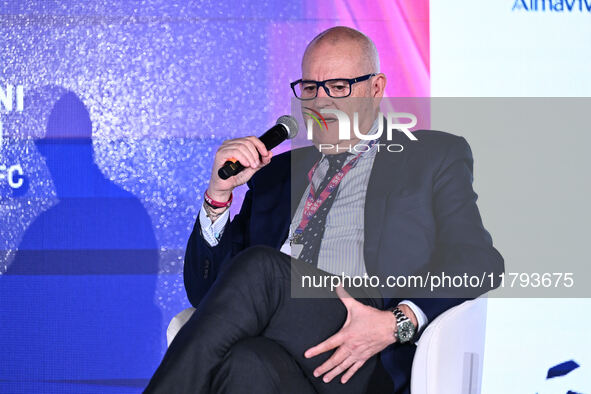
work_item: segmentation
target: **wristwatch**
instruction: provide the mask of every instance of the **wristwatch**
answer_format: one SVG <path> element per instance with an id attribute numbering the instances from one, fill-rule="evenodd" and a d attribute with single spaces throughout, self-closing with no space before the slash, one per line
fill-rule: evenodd
<path id="1" fill-rule="evenodd" d="M 397 330 L 394 334 L 396 338 L 399 343 L 405 343 L 411 341 L 414 336 L 416 332 L 416 328 L 410 319 L 397 307 L 392 309 L 392 312 L 396 318 Z"/>

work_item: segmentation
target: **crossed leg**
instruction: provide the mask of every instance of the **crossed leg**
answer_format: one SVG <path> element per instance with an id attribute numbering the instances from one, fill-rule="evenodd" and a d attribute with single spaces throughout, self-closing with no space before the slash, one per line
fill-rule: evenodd
<path id="1" fill-rule="evenodd" d="M 291 296 L 291 286 L 299 286 L 302 275 L 330 275 L 304 262 L 294 259 L 274 249 L 263 246 L 253 246 L 236 255 L 212 287 L 191 318 L 178 333 L 145 391 L 147 393 L 273 392 L 334 393 L 363 393 L 376 370 L 383 374 L 383 369 L 376 369 L 378 362 L 376 355 L 369 359 L 345 385 L 341 384 L 339 378 L 327 383 L 313 376 L 313 370 L 330 357 L 331 351 L 307 360 L 303 355 L 305 350 L 321 342 L 338 331 L 345 322 L 347 312 L 341 301 L 327 288 L 315 288 L 316 298 L 295 298 Z M 360 297 L 356 289 L 346 289 L 360 301 L 379 308 L 380 299 Z M 250 370 L 250 380 L 245 376 Z M 293 391 L 299 386 L 303 391 Z"/>

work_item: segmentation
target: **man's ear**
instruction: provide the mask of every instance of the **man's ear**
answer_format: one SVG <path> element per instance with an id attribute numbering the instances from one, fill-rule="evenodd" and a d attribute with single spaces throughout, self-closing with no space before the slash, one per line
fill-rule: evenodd
<path id="1" fill-rule="evenodd" d="M 372 97 L 379 97 L 379 98 L 383 97 L 387 80 L 387 79 L 385 75 L 386 74 L 380 73 L 373 77 L 372 82 L 371 90 Z"/>

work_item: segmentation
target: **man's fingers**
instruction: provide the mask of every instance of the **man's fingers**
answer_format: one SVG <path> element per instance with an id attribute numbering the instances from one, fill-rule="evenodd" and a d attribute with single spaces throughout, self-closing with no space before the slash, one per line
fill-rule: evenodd
<path id="1" fill-rule="evenodd" d="M 305 357 L 308 358 L 314 357 L 325 352 L 335 348 L 339 346 L 344 342 L 342 336 L 339 332 L 321 343 L 313 347 L 308 349 L 304 354 Z"/>
<path id="2" fill-rule="evenodd" d="M 264 143 L 254 136 L 250 136 L 225 141 L 223 142 L 224 150 L 231 154 L 224 159 L 227 160 L 233 157 L 238 159 L 237 155 L 233 155 L 237 150 L 242 152 L 248 160 L 237 160 L 246 167 L 257 168 L 262 166 L 268 164 L 272 155 L 271 151 L 266 149 Z"/>
<path id="3" fill-rule="evenodd" d="M 353 375 L 364 365 L 365 361 L 358 361 L 353 364 L 341 378 L 341 383 L 345 384 L 346 383 L 350 380 Z"/>
<path id="4" fill-rule="evenodd" d="M 355 363 L 355 359 L 349 356 L 345 358 L 342 362 L 333 368 L 332 370 L 328 371 L 323 378 L 323 382 L 328 383 L 333 379 L 340 374 L 345 371 Z"/>
<path id="5" fill-rule="evenodd" d="M 259 154 L 255 146 L 251 141 L 247 140 L 242 140 L 241 142 L 240 140 L 240 145 L 245 153 L 248 157 L 251 164 L 251 167 L 257 167 L 260 161 L 259 158 Z"/>
<path id="6" fill-rule="evenodd" d="M 231 158 L 237 159 L 245 167 L 255 167 L 258 160 L 258 153 L 253 145 L 249 142 L 242 139 L 238 139 L 236 140 L 232 140 L 225 142 L 224 147 L 220 150 L 221 156 L 225 161 Z M 240 154 L 243 156 L 241 161 L 238 156 Z"/>
<path id="7" fill-rule="evenodd" d="M 239 161 L 242 165 L 246 167 L 250 167 L 251 163 L 250 158 L 246 155 L 244 151 L 234 148 L 230 148 L 232 149 L 220 151 L 220 155 L 223 159 L 223 162 L 230 161 Z"/>
<path id="8" fill-rule="evenodd" d="M 333 353 L 331 357 L 313 371 L 314 377 L 318 377 L 338 366 L 350 356 L 350 352 L 348 352 L 340 348 Z"/>
<path id="9" fill-rule="evenodd" d="M 339 284 L 336 288 L 335 290 L 340 299 L 347 298 L 352 298 L 344 288 L 343 286 Z"/>
<path id="10" fill-rule="evenodd" d="M 251 137 L 247 137 L 255 146 L 258 151 L 259 153 L 260 151 L 261 156 L 267 156 L 268 152 L 267 148 L 266 147 L 262 141 L 259 138 L 252 136 Z"/>
<path id="11" fill-rule="evenodd" d="M 343 303 L 347 309 L 360 301 L 355 300 L 356 299 L 349 295 L 349 293 L 341 286 L 343 285 L 338 285 L 335 290 L 339 298 Z"/>
<path id="12" fill-rule="evenodd" d="M 263 159 L 263 165 L 265 165 L 269 164 L 273 155 L 273 153 L 272 151 L 268 151 L 268 155 L 267 156 L 263 156 L 262 161 Z"/>

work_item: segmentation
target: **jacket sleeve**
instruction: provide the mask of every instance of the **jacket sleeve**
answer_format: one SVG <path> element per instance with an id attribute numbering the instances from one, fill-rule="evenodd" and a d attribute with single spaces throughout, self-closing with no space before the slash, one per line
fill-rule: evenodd
<path id="1" fill-rule="evenodd" d="M 217 245 L 211 247 L 202 236 L 200 222 L 198 216 L 188 241 L 185 254 L 183 275 L 185 287 L 189 301 L 195 308 L 199 304 L 217 277 L 220 272 L 232 257 L 248 246 L 249 240 L 249 229 L 252 199 L 252 193 L 250 189 L 246 193 L 240 212 L 232 220 L 228 217 L 222 236 Z M 250 180 L 247 184 L 251 187 Z"/>
<path id="2" fill-rule="evenodd" d="M 425 314 L 430 322 L 446 310 L 468 299 L 474 298 L 499 286 L 498 280 L 491 284 L 488 275 L 492 273 L 496 279 L 504 269 L 504 261 L 499 252 L 493 247 L 492 238 L 484 227 L 476 202 L 477 196 L 472 187 L 473 177 L 473 161 L 471 149 L 463 137 L 455 137 L 433 179 L 433 208 L 437 229 L 436 243 L 430 266 L 431 275 L 441 275 L 442 271 L 447 275 L 476 275 L 480 280 L 485 274 L 488 279 L 482 285 L 475 288 L 449 289 L 441 289 L 425 298 L 410 298 Z"/>

